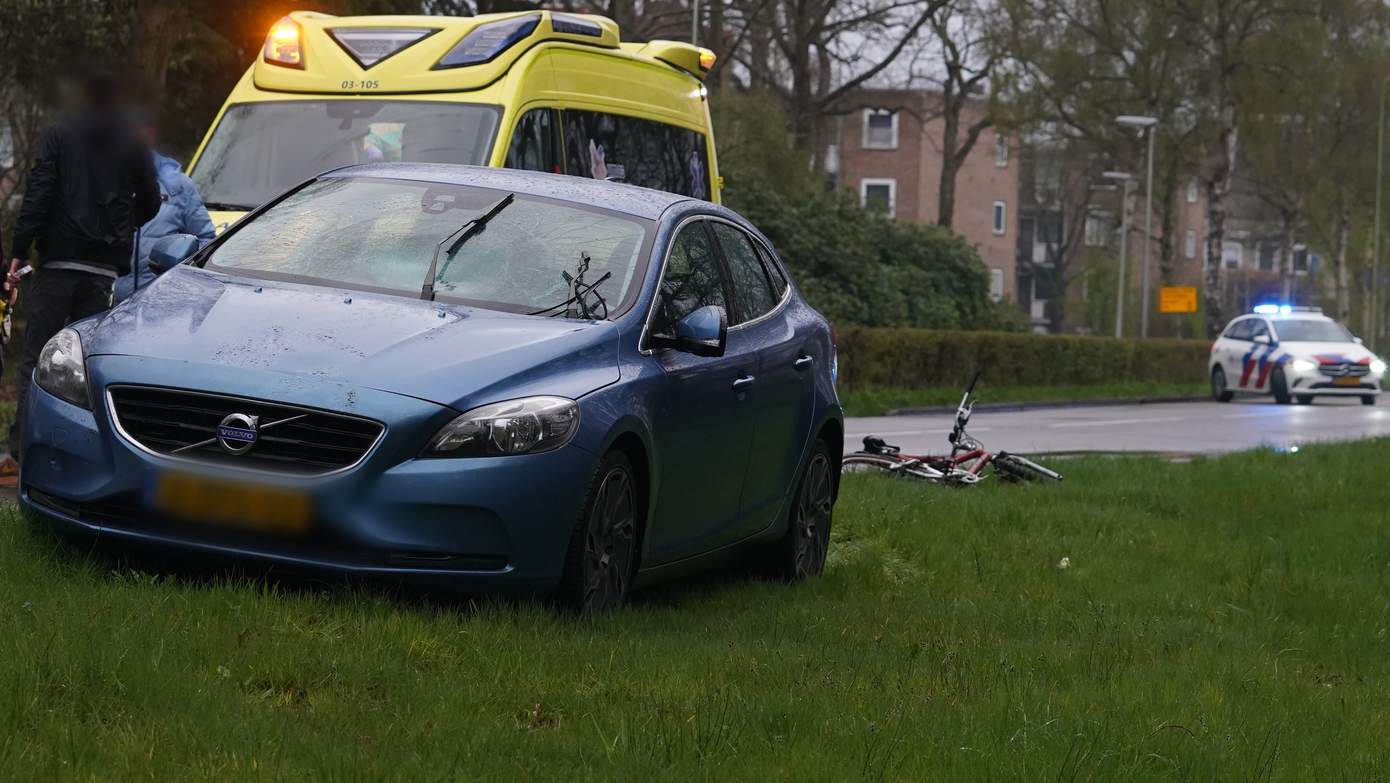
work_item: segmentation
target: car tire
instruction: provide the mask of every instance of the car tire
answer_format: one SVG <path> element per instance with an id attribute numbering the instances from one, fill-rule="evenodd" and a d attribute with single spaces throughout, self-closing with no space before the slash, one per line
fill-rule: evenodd
<path id="1" fill-rule="evenodd" d="M 1369 406 L 1373 406 L 1377 404 L 1378 395 L 1362 395 L 1360 398 L 1362 405 Z"/>
<path id="2" fill-rule="evenodd" d="M 1309 405 L 1313 403 L 1314 399 L 1314 395 L 1297 395 L 1296 400 L 1299 405 Z"/>
<path id="3" fill-rule="evenodd" d="M 561 605 L 581 615 L 593 615 L 617 608 L 625 602 L 636 570 L 637 552 L 637 535 L 643 510 L 639 505 L 640 494 L 635 473 L 629 459 L 623 452 L 615 450 L 607 454 L 599 464 L 585 497 L 568 546 L 563 576 L 554 596 Z"/>
<path id="4" fill-rule="evenodd" d="M 1272 372 L 1270 379 L 1270 388 L 1276 403 L 1282 405 L 1289 405 L 1292 401 L 1292 396 L 1289 390 L 1286 377 L 1281 367 L 1276 367 Z"/>
<path id="5" fill-rule="evenodd" d="M 1211 387 L 1213 399 L 1218 402 L 1227 403 L 1233 399 L 1234 394 L 1226 387 L 1226 378 L 1223 368 L 1218 365 L 1213 368 L 1211 376 Z"/>
<path id="6" fill-rule="evenodd" d="M 799 476 L 789 512 L 787 530 L 782 537 L 760 552 L 754 569 L 765 576 L 788 582 L 796 582 L 820 574 L 823 570 L 828 552 L 833 514 L 836 470 L 829 446 L 818 438 Z"/>

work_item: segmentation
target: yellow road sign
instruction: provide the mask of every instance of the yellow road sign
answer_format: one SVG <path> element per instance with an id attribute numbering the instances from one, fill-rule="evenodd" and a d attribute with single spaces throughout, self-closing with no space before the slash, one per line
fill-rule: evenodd
<path id="1" fill-rule="evenodd" d="M 1197 313 L 1197 289 L 1193 287 L 1160 287 L 1160 313 Z"/>

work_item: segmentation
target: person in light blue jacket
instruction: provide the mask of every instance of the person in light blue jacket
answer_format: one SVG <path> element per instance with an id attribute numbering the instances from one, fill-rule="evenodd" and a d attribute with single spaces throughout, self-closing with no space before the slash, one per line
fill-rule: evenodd
<path id="1" fill-rule="evenodd" d="M 118 278 L 114 287 L 114 302 L 120 302 L 154 282 L 158 275 L 149 267 L 149 252 L 158 239 L 174 234 L 190 234 L 198 237 L 201 246 L 210 243 L 216 235 L 213 223 L 196 186 L 182 171 L 181 165 L 173 159 L 154 151 L 153 155 L 161 194 L 161 206 L 156 216 L 137 230 L 131 274 Z M 144 112 L 132 113 L 135 125 L 153 152 L 158 135 L 156 124 L 152 116 Z"/>

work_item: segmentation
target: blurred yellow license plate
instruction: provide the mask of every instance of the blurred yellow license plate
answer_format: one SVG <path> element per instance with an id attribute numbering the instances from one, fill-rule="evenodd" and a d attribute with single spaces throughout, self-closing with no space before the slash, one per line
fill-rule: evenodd
<path id="1" fill-rule="evenodd" d="M 1341 377 L 1334 380 L 1334 384 L 1341 386 L 1360 386 L 1360 379 L 1356 377 Z"/>
<path id="2" fill-rule="evenodd" d="M 270 532 L 297 533 L 307 529 L 312 515 L 311 501 L 306 493 L 290 488 L 253 484 L 199 475 L 169 473 L 158 477 L 152 503 L 157 511 L 184 520 L 239 527 Z"/>

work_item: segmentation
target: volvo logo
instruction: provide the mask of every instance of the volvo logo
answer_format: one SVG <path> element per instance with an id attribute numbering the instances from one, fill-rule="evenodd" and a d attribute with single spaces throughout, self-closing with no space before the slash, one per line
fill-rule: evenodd
<path id="1" fill-rule="evenodd" d="M 257 441 L 259 435 L 258 424 L 258 417 L 239 413 L 232 413 L 221 420 L 217 430 L 217 442 L 223 450 L 230 454 L 241 455 L 250 451 Z"/>

